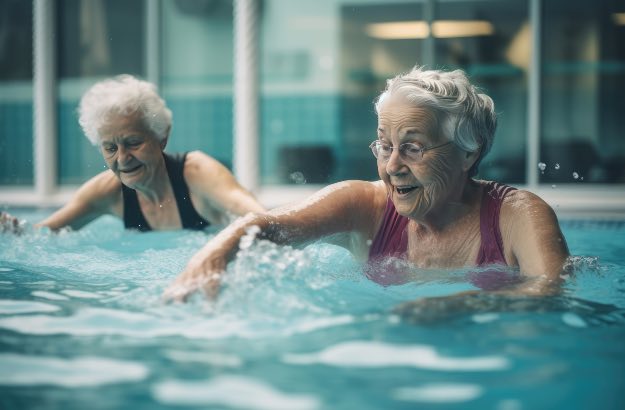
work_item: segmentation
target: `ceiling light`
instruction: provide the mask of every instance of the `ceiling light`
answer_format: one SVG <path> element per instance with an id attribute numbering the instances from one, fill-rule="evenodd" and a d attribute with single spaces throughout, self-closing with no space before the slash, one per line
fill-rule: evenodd
<path id="1" fill-rule="evenodd" d="M 373 23 L 366 26 L 366 32 L 370 37 L 387 40 L 398 39 L 426 39 L 430 34 L 430 27 L 426 21 L 405 21 L 403 22 Z M 490 22 L 481 20 L 438 20 L 433 22 L 431 30 L 433 37 L 440 38 L 466 37 L 492 35 L 494 32 L 494 27 Z"/>
<path id="2" fill-rule="evenodd" d="M 428 37 L 430 32 L 428 24 L 423 21 L 406 21 L 402 22 L 374 23 L 367 25 L 366 30 L 367 34 L 371 37 L 381 39 L 423 39 Z"/>

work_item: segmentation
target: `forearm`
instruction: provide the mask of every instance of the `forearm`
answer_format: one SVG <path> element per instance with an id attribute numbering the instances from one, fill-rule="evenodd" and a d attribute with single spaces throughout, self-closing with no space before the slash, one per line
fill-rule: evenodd
<path id="1" fill-rule="evenodd" d="M 250 213 L 236 220 L 221 231 L 213 238 L 199 251 L 192 257 L 188 264 L 187 268 L 196 269 L 207 272 L 212 271 L 224 271 L 227 263 L 233 260 L 238 250 L 241 239 L 247 234 L 251 227 L 256 226 L 260 229 L 260 236 L 265 237 L 262 233 L 265 232 L 270 224 L 267 217 L 263 214 Z"/>
<path id="2" fill-rule="evenodd" d="M 263 214 L 249 214 L 238 219 L 223 230 L 211 240 L 191 258 L 185 269 L 165 291 L 163 297 L 167 300 L 183 301 L 196 290 L 201 289 L 208 295 L 215 295 L 219 287 L 220 277 L 229 262 L 234 259 L 239 248 L 240 241 L 248 232 L 252 226 L 257 226 L 261 232 L 269 226 L 269 222 Z"/>

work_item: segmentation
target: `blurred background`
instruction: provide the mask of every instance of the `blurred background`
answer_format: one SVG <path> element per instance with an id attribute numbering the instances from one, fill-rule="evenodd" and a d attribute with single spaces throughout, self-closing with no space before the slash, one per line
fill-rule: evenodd
<path id="1" fill-rule="evenodd" d="M 377 179 L 375 161 L 367 147 L 377 134 L 373 100 L 384 89 L 385 80 L 418 64 L 433 68 L 461 68 L 494 99 L 500 119 L 494 147 L 481 166 L 479 177 L 501 181 L 531 190 L 546 198 L 558 212 L 625 213 L 625 2 L 621 0 L 427 0 L 421 1 L 345 0 L 0 0 L 0 206 L 59 205 L 83 182 L 105 168 L 103 159 L 78 128 L 76 107 L 82 93 L 97 80 L 126 72 L 154 82 L 175 116 L 168 151 L 203 150 L 231 168 L 247 188 L 255 192 L 268 207 L 305 197 L 323 185 L 345 179 Z M 257 118 L 248 121 L 236 105 L 251 107 Z M 237 86 L 249 89 L 242 97 L 235 98 Z"/>

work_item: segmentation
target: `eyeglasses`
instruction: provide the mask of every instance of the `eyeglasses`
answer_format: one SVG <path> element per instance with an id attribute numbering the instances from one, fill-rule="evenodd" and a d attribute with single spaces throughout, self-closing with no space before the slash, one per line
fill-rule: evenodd
<path id="1" fill-rule="evenodd" d="M 387 143 L 380 140 L 375 140 L 369 146 L 375 158 L 382 162 L 386 162 L 390 159 L 393 150 L 398 148 L 400 156 L 406 161 L 417 162 L 422 160 L 424 152 L 445 146 L 454 142 L 450 141 L 436 146 L 421 148 L 417 145 L 413 143 L 403 143 L 398 147 L 394 147 Z"/>

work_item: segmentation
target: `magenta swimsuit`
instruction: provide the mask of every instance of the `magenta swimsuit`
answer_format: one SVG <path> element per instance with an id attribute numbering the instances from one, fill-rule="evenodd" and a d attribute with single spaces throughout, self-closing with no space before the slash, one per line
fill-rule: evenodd
<path id="1" fill-rule="evenodd" d="M 484 187 L 480 215 L 480 223 L 481 243 L 476 262 L 476 266 L 498 265 L 507 265 L 504 257 L 503 246 L 499 223 L 501 205 L 505 196 L 516 188 L 490 181 Z M 369 253 L 369 262 L 375 262 L 388 257 L 403 258 L 407 250 L 407 236 L 406 229 L 409 219 L 398 214 L 389 196 L 387 202 L 382 224 L 372 243 Z M 471 276 L 472 281 L 476 286 L 487 289 L 491 288 L 494 271 L 485 271 Z"/>

